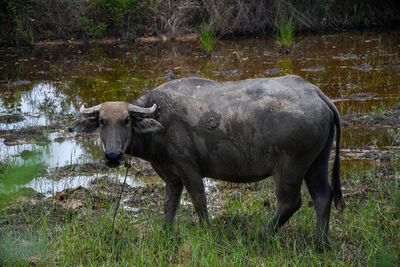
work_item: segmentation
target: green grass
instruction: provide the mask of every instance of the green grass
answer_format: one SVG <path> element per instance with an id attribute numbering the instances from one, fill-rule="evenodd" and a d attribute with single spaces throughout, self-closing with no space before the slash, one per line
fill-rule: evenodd
<path id="1" fill-rule="evenodd" d="M 210 25 L 203 23 L 200 27 L 200 41 L 202 45 L 202 47 L 207 54 L 207 55 L 211 55 L 212 52 L 216 43 L 217 38 L 216 37 L 214 29 L 213 29 L 212 25 Z"/>
<path id="2" fill-rule="evenodd" d="M 295 28 L 294 22 L 292 17 L 288 17 L 287 15 L 283 15 L 279 20 L 276 25 L 277 29 L 277 42 L 280 47 L 286 49 L 290 48 L 293 44 L 293 39 Z"/>
<path id="3" fill-rule="evenodd" d="M 2 224 L 0 231 L 0 265 L 10 266 L 35 264 L 39 265 L 84 266 L 284 266 L 397 266 L 400 262 L 398 252 L 400 241 L 400 201 L 399 156 L 394 153 L 387 165 L 394 170 L 393 176 L 381 176 L 376 165 L 355 165 L 344 170 L 342 177 L 344 189 L 344 196 L 347 206 L 343 214 L 332 208 L 330 233 L 331 243 L 330 249 L 319 252 L 314 243 L 315 229 L 315 212 L 311 204 L 311 199 L 304 185 L 302 189 L 303 206 L 276 235 L 269 235 L 265 228 L 272 215 L 274 208 L 274 184 L 271 178 L 256 184 L 240 185 L 222 183 L 209 194 L 210 213 L 213 215 L 210 228 L 199 228 L 197 218 L 191 206 L 182 206 L 178 212 L 176 222 L 172 229 L 164 229 L 162 222 L 162 204 L 154 206 L 151 201 L 152 195 L 148 195 L 140 213 L 134 214 L 128 210 L 120 209 L 113 228 L 112 222 L 114 207 L 109 198 L 101 198 L 91 193 L 86 196 L 84 208 L 68 215 L 60 211 L 57 205 L 42 199 L 43 206 L 37 206 L 37 213 L 18 205 L 11 205 L 10 209 L 16 211 L 20 209 L 21 217 L 26 223 L 22 229 L 16 225 L 12 225 L 14 213 L 7 209 L 0 217 Z M 57 214 L 62 219 L 56 220 L 52 214 Z M 188 201 L 188 194 L 184 192 L 184 199 Z M 96 201 L 100 201 L 103 205 L 97 205 Z"/>

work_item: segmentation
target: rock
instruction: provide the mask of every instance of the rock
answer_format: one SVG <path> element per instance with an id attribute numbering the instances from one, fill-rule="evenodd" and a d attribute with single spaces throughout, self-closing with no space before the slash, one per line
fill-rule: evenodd
<path id="1" fill-rule="evenodd" d="M 325 67 L 321 66 L 313 66 L 315 67 L 303 68 L 302 67 L 301 71 L 312 72 L 316 72 L 325 70 Z"/>
<path id="2" fill-rule="evenodd" d="M 270 51 L 266 51 L 262 54 L 264 54 L 264 56 L 274 56 L 275 54 L 275 53 Z"/>
<path id="3" fill-rule="evenodd" d="M 355 84 L 346 84 L 346 89 L 349 90 L 357 89 L 359 87 Z"/>
<path id="4" fill-rule="evenodd" d="M 222 73 L 222 74 L 226 76 L 230 76 L 229 77 L 238 75 L 242 72 L 239 70 L 229 70 Z"/>
<path id="5" fill-rule="evenodd" d="M 366 72 L 370 71 L 374 69 L 371 65 L 364 63 L 363 64 L 351 67 L 354 69 L 356 69 L 361 71 Z"/>
<path id="6" fill-rule="evenodd" d="M 366 93 L 356 93 L 349 96 L 349 98 L 353 99 L 368 98 L 372 98 L 377 95 L 374 93 L 368 92 L 364 92 Z"/>
<path id="7" fill-rule="evenodd" d="M 345 60 L 349 60 L 356 59 L 359 57 L 357 55 L 350 53 L 347 54 L 339 56 L 332 56 L 333 59 Z"/>
<path id="8" fill-rule="evenodd" d="M 26 86 L 31 84 L 31 82 L 27 80 L 19 80 L 14 82 L 13 82 L 8 85 L 10 87 L 17 87 Z"/>
<path id="9" fill-rule="evenodd" d="M 277 68 L 272 68 L 274 69 L 268 69 L 264 71 L 264 74 L 269 75 L 278 74 L 282 71 L 281 70 Z"/>
<path id="10" fill-rule="evenodd" d="M 382 50 L 380 50 L 379 53 L 380 56 L 393 56 L 394 54 L 388 51 Z"/>
<path id="11" fill-rule="evenodd" d="M 393 106 L 392 109 L 394 111 L 400 111 L 400 104 L 397 104 Z"/>
<path id="12" fill-rule="evenodd" d="M 164 79 L 162 80 L 168 81 L 172 80 L 176 78 L 176 75 L 171 71 L 170 70 L 167 74 L 166 73 L 162 79 Z"/>

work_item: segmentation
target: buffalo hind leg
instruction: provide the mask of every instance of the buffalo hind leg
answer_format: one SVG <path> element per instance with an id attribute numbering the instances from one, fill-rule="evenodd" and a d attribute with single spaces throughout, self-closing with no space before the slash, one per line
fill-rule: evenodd
<path id="1" fill-rule="evenodd" d="M 290 217 L 299 209 L 302 203 L 301 200 L 301 190 L 302 174 L 294 175 L 288 175 L 282 173 L 275 178 L 275 187 L 277 202 L 276 208 L 271 222 L 270 223 L 270 227 L 274 232 L 276 231 L 287 222 Z"/>
<path id="2" fill-rule="evenodd" d="M 310 194 L 313 200 L 314 208 L 316 212 L 317 216 L 316 233 L 316 240 L 318 245 L 325 245 L 329 244 L 328 234 L 331 205 L 333 194 L 329 182 L 328 173 L 328 169 L 330 153 L 332 145 L 333 133 L 332 129 L 329 137 L 328 141 L 324 148 L 312 164 L 305 176 L 306 183 Z"/>
<path id="3" fill-rule="evenodd" d="M 329 244 L 328 235 L 329 223 L 331 204 L 333 194 L 329 185 L 328 174 L 324 175 L 325 170 L 322 169 L 322 167 L 312 166 L 305 179 L 307 184 L 308 190 L 313 200 L 314 208 L 316 212 L 317 216 L 316 233 L 316 240 L 318 244 Z"/>

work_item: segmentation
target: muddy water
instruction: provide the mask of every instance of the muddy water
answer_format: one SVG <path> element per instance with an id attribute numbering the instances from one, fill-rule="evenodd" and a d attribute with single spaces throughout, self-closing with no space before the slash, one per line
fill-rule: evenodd
<path id="1" fill-rule="evenodd" d="M 342 115 L 357 113 L 369 113 L 384 117 L 386 112 L 400 102 L 400 30 L 388 31 L 351 32 L 323 35 L 306 35 L 295 37 L 294 47 L 288 56 L 278 55 L 275 40 L 266 38 L 247 38 L 218 41 L 212 57 L 206 57 L 198 42 L 143 44 L 74 45 L 68 43 L 56 46 L 39 46 L 33 49 L 19 48 L 2 48 L 0 52 L 0 161 L 24 162 L 24 153 L 40 150 L 49 169 L 70 164 L 81 164 L 97 160 L 101 155 L 97 136 L 76 137 L 66 131 L 67 125 L 76 117 L 81 104 L 94 105 L 104 101 L 118 100 L 131 101 L 143 93 L 165 82 L 172 76 L 179 78 L 195 76 L 210 78 L 220 81 L 230 81 L 250 78 L 279 76 L 287 74 L 297 74 L 320 87 L 335 103 Z M 363 149 L 397 153 L 400 147 L 400 123 L 385 125 L 385 123 L 360 124 L 356 121 L 344 124 L 342 147 L 344 166 L 363 163 L 368 164 L 376 159 L 360 156 Z M 36 127 L 42 127 L 34 137 L 28 135 Z"/>

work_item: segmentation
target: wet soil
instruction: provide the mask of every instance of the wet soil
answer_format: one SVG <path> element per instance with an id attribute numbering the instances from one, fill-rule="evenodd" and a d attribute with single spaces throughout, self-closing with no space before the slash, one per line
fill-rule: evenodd
<path id="1" fill-rule="evenodd" d="M 400 127 L 400 104 L 396 104 L 391 109 L 387 110 L 383 110 L 379 112 L 359 113 L 347 114 L 341 117 L 342 125 L 349 127 L 350 126 L 381 126 Z"/>

